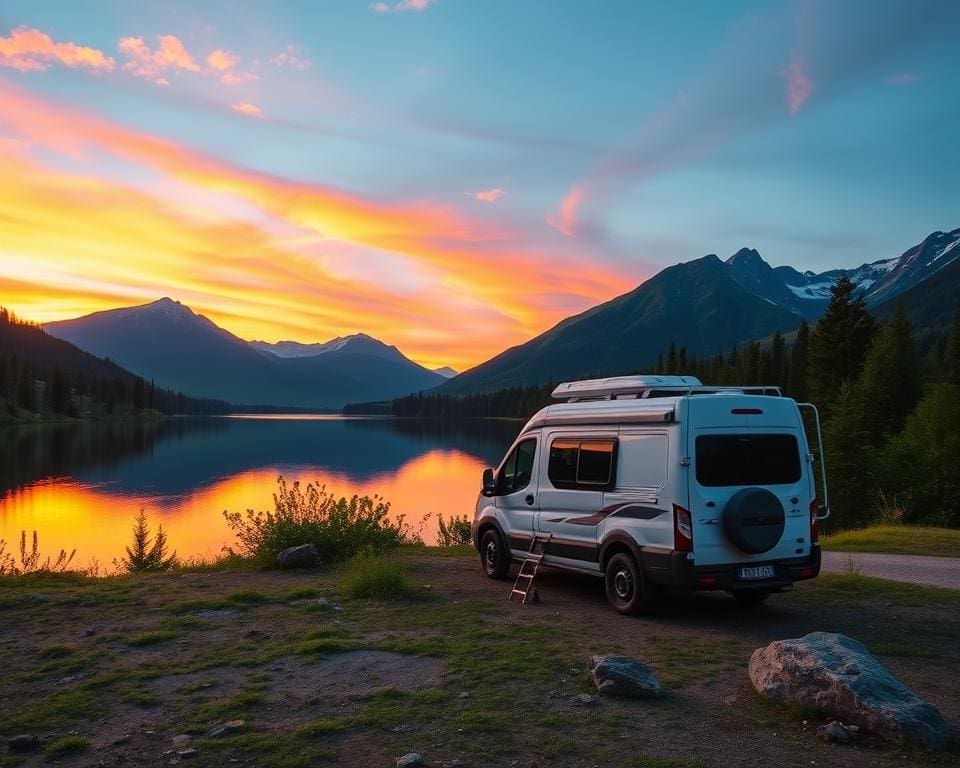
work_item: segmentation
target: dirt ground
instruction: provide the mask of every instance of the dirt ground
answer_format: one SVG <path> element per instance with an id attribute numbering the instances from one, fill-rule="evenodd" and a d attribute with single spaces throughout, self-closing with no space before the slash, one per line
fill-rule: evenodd
<path id="1" fill-rule="evenodd" d="M 762 609 L 745 609 L 723 594 L 669 595 L 655 617 L 623 618 L 607 607 L 600 580 L 546 571 L 540 574 L 541 605 L 523 606 L 506 601 L 511 584 L 484 579 L 474 556 L 405 555 L 417 596 L 394 602 L 344 600 L 339 596 L 339 573 L 201 572 L 95 580 L 41 578 L 0 584 L 0 765 L 140 766 L 171 765 L 311 766 L 392 766 L 398 756 L 416 750 L 433 766 L 632 766 L 650 768 L 709 766 L 892 766 L 960 764 L 960 752 L 923 753 L 868 739 L 856 746 L 829 746 L 815 737 L 819 716 L 766 704 L 753 691 L 745 672 L 751 652 L 771 641 L 821 630 L 842 632 L 863 641 L 899 678 L 939 708 L 952 728 L 960 731 L 960 593 L 845 576 L 827 576 L 772 598 Z M 586 673 L 588 657 L 596 653 L 626 653 L 648 661 L 667 690 L 656 702 L 600 699 L 583 704 L 579 694 L 594 694 Z M 21 732 L 38 737 L 39 749 L 21 755 L 6 752 L 6 741 Z"/>

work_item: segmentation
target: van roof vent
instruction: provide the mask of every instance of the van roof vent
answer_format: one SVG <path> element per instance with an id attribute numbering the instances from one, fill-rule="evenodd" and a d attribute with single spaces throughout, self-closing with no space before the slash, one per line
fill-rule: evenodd
<path id="1" fill-rule="evenodd" d="M 703 386 L 700 380 L 691 376 L 669 375 L 634 375 L 560 383 L 552 392 L 552 398 L 571 401 L 587 399 L 612 399 L 616 397 L 630 395 L 643 398 L 652 390 L 670 390 L 681 392 Z"/>

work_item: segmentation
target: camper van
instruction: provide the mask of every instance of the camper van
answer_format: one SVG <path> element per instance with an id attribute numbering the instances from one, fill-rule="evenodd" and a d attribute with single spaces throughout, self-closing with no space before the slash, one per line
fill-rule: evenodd
<path id="1" fill-rule="evenodd" d="M 619 613 L 648 613 L 663 588 L 725 590 L 743 604 L 756 605 L 797 581 L 817 577 L 821 566 L 817 523 L 829 514 L 818 409 L 783 396 L 778 387 L 705 387 L 696 377 L 642 375 L 563 383 L 552 394 L 559 402 L 540 410 L 527 422 L 497 468 L 485 470 L 471 533 L 486 576 L 504 580 L 513 561 L 524 561 L 536 551 L 537 564 L 604 577 L 608 600 Z M 808 442 L 802 414 L 805 409 L 817 442 L 822 496 L 817 495 L 815 457 Z"/>

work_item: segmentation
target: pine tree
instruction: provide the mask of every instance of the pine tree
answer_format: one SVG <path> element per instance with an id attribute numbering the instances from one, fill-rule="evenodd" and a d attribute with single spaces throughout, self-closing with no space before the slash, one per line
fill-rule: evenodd
<path id="1" fill-rule="evenodd" d="M 762 382 L 763 383 L 777 384 L 782 386 L 786 384 L 783 377 L 784 369 L 784 364 L 785 342 L 779 330 L 777 330 L 774 335 L 771 345 L 770 352 L 770 362 L 769 369 L 770 381 Z"/>
<path id="2" fill-rule="evenodd" d="M 120 566 L 129 573 L 162 571 L 167 570 L 175 566 L 177 562 L 176 553 L 168 554 L 167 547 L 167 537 L 160 524 L 155 537 L 151 539 L 150 529 L 145 513 L 142 508 L 133 526 L 133 542 L 132 547 L 126 547 L 127 557 L 120 560 Z"/>
<path id="3" fill-rule="evenodd" d="M 803 402 L 807 400 L 806 378 L 807 374 L 810 328 L 804 320 L 800 326 L 791 349 L 789 369 L 789 376 L 786 382 L 787 394 L 799 402 Z"/>
<path id="4" fill-rule="evenodd" d="M 69 381 L 63 371 L 59 366 L 55 366 L 52 374 L 50 388 L 50 407 L 53 412 L 60 414 L 69 414 L 71 410 Z"/>
<path id="5" fill-rule="evenodd" d="M 956 311 L 951 332 L 947 354 L 947 369 L 948 381 L 953 384 L 960 384 L 960 306 Z"/>
<path id="6" fill-rule="evenodd" d="M 855 284 L 846 276 L 841 276 L 831 289 L 831 298 L 824 314 L 811 333 L 808 357 L 807 382 L 810 397 L 825 413 L 829 413 L 838 397 L 843 382 L 854 382 L 858 377 L 876 329 L 875 322 L 867 310 L 863 296 L 857 293 Z"/>
<path id="7" fill-rule="evenodd" d="M 869 523 L 874 517 L 874 508 L 877 498 L 874 482 L 878 448 L 871 439 L 871 410 L 867 408 L 860 389 L 854 382 L 845 381 L 841 385 L 836 401 L 835 413 L 824 425 L 824 446 L 829 480 L 831 515 L 829 526 L 831 530 L 854 528 Z"/>
<path id="8" fill-rule="evenodd" d="M 676 346 L 673 340 L 670 341 L 666 363 L 668 374 L 672 375 L 676 373 L 677 359 L 677 353 Z"/>
<path id="9" fill-rule="evenodd" d="M 907 417 L 920 400 L 921 392 L 919 361 L 912 323 L 907 316 L 902 303 L 898 303 L 893 316 L 874 339 L 866 359 L 858 386 L 866 403 L 874 415 L 871 421 L 871 435 L 875 441 L 901 431 Z"/>

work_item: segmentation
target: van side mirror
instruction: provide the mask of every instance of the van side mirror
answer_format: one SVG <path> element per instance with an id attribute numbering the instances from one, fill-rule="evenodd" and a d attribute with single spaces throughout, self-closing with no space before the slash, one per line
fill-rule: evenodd
<path id="1" fill-rule="evenodd" d="M 486 496 L 493 496 L 496 489 L 496 479 L 492 468 L 487 468 L 483 470 L 482 483 L 482 493 Z"/>

